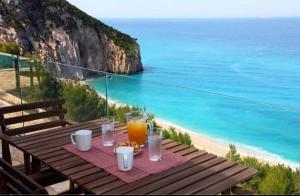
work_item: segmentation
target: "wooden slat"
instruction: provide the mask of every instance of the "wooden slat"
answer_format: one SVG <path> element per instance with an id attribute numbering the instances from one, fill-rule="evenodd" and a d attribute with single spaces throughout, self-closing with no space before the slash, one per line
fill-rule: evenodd
<path id="1" fill-rule="evenodd" d="M 256 170 L 251 168 L 248 168 L 242 172 L 235 175 L 230 178 L 229 178 L 214 185 L 202 191 L 197 192 L 196 194 L 200 194 L 204 195 L 211 194 L 216 194 L 224 191 L 234 186 L 238 183 L 240 183 L 248 180 L 253 177 L 256 173 L 257 172 Z"/>
<path id="2" fill-rule="evenodd" d="M 40 119 L 47 118 L 54 116 L 59 116 L 64 114 L 65 112 L 66 114 L 66 110 L 62 110 L 58 109 L 59 110 L 54 110 L 43 112 L 37 113 L 26 115 L 20 116 L 9 118 L 4 119 L 5 126 L 6 125 L 16 124 L 19 123 L 26 122 Z"/>
<path id="3" fill-rule="evenodd" d="M 114 189 L 122 185 L 126 184 L 125 182 L 121 181 L 114 181 L 110 183 L 109 183 L 97 188 L 91 190 L 96 194 L 102 194 L 106 192 Z"/>
<path id="4" fill-rule="evenodd" d="M 182 156 L 193 153 L 193 152 L 200 151 L 198 149 L 191 147 L 187 148 L 189 149 L 182 150 L 177 153 L 178 155 Z M 203 151 L 201 152 L 205 153 L 207 152 Z"/>
<path id="5" fill-rule="evenodd" d="M 112 175 L 107 176 L 102 178 L 98 178 L 98 179 L 93 181 L 86 184 L 85 185 L 86 188 L 90 190 L 91 189 L 96 188 L 94 187 L 99 187 L 104 185 L 115 181 L 119 179 L 118 178 Z"/>
<path id="6" fill-rule="evenodd" d="M 96 172 L 100 172 L 103 170 L 99 168 L 94 166 L 95 167 L 89 168 L 91 169 L 86 169 L 86 170 L 75 173 L 72 174 L 68 176 L 71 180 L 75 180 L 88 175 L 92 174 Z"/>
<path id="7" fill-rule="evenodd" d="M 86 161 L 82 159 L 78 159 L 76 160 L 63 165 L 57 166 L 55 166 L 55 168 L 56 170 L 61 172 L 65 170 L 70 169 L 79 165 L 85 164 L 86 162 Z"/>
<path id="8" fill-rule="evenodd" d="M 47 153 L 49 154 L 42 155 L 38 157 L 41 161 L 42 160 L 53 157 L 61 155 L 67 153 L 65 152 L 69 152 L 63 149 L 60 150 L 56 151 L 52 153 Z"/>
<path id="9" fill-rule="evenodd" d="M 89 169 L 95 167 L 93 164 L 89 163 L 84 163 L 86 164 L 82 164 L 75 167 L 73 167 L 62 172 L 62 173 L 66 175 L 70 175 L 81 171 L 84 170 Z"/>
<path id="10" fill-rule="evenodd" d="M 215 184 L 224 180 L 231 177 L 232 176 L 245 170 L 246 168 L 245 166 L 241 165 L 237 165 L 235 166 L 234 166 L 221 172 L 217 173 L 214 175 L 204 179 L 204 180 L 196 182 L 186 187 L 175 192 L 172 192 L 172 194 L 182 195 L 185 194 L 193 194 L 196 192 L 204 189 Z"/>
<path id="11" fill-rule="evenodd" d="M 179 146 L 175 146 L 177 147 L 167 150 L 174 153 L 182 150 L 190 148 L 188 145 L 181 145 Z"/>
<path id="12" fill-rule="evenodd" d="M 31 110 L 35 109 L 48 107 L 58 105 L 64 104 L 66 102 L 62 99 L 55 99 L 57 100 L 42 101 L 40 102 L 28 103 L 20 105 L 15 105 L 11 106 L 3 107 L 0 108 L 0 113 L 4 113 L 2 114 L 27 110 Z"/>
<path id="13" fill-rule="evenodd" d="M 45 162 L 49 164 L 53 163 L 51 162 L 56 162 L 64 159 L 67 158 L 74 156 L 74 154 L 70 153 L 67 153 L 57 156 L 42 160 Z"/>
<path id="14" fill-rule="evenodd" d="M 212 167 L 210 167 L 214 164 L 210 164 L 204 167 L 195 169 L 194 171 L 192 175 L 189 175 L 193 172 L 192 171 L 191 169 L 190 172 L 185 171 L 182 173 L 176 174 L 177 178 L 175 178 L 175 176 L 176 175 L 172 176 L 172 179 L 177 179 L 176 180 L 172 180 L 171 184 L 170 181 L 166 182 L 167 186 L 162 186 L 160 185 L 156 187 L 152 187 L 152 190 L 157 190 L 150 193 L 152 194 L 169 194 L 172 192 L 180 189 L 190 185 L 198 181 L 206 178 L 217 173 L 233 166 L 237 164 L 229 161 L 225 161 L 217 164 Z M 143 194 L 145 194 L 149 193 L 144 190 L 139 191 Z M 199 170 L 202 169 L 201 173 Z M 188 175 L 185 174 L 187 173 Z"/>
<path id="15" fill-rule="evenodd" d="M 165 149 L 173 148 L 174 147 L 182 145 L 183 144 L 181 144 L 178 142 L 172 141 L 174 142 L 169 143 L 165 145 L 164 146 Z"/>
<path id="16" fill-rule="evenodd" d="M 48 122 L 34 125 L 22 127 L 8 130 L 6 134 L 10 136 L 17 135 L 25 133 L 33 132 L 34 131 L 38 131 L 55 127 L 63 126 L 67 123 L 66 122 L 62 120 L 58 120 L 56 121 Z"/>
<path id="17" fill-rule="evenodd" d="M 74 155 L 74 156 L 67 158 L 57 162 L 51 163 L 51 165 L 48 165 L 54 168 L 56 168 L 56 167 L 65 165 L 69 163 L 72 163 L 74 161 L 81 160 L 81 158 L 77 156 Z M 46 161 L 45 163 L 47 164 Z"/>
<path id="18" fill-rule="evenodd" d="M 98 172 L 94 174 L 83 177 L 77 180 L 76 183 L 77 183 L 82 186 L 83 185 L 88 184 L 88 183 L 102 178 L 108 176 L 112 175 L 110 174 L 105 171 L 100 171 L 102 172 Z"/>

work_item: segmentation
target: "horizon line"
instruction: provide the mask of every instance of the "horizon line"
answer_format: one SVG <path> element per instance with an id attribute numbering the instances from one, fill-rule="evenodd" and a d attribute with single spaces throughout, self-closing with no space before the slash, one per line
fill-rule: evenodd
<path id="1" fill-rule="evenodd" d="M 276 16 L 268 17 L 270 16 L 264 17 L 265 16 L 258 17 L 260 16 L 254 17 L 256 16 L 252 16 L 250 17 L 99 17 L 97 18 L 104 19 L 279 19 L 284 18 L 282 19 L 295 18 L 300 18 L 300 16 Z"/>

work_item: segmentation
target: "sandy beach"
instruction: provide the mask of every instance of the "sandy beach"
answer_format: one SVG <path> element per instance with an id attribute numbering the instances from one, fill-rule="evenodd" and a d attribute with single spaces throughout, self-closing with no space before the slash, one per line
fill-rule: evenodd
<path id="1" fill-rule="evenodd" d="M 177 132 L 187 133 L 191 136 L 192 144 L 198 149 L 207 151 L 207 152 L 215 154 L 222 157 L 225 157 L 229 150 L 229 145 L 231 142 L 213 138 L 199 133 L 194 132 L 178 125 L 161 118 L 157 117 L 156 116 L 155 120 L 161 127 L 166 128 L 174 127 Z M 286 165 L 290 167 L 294 170 L 300 168 L 299 163 L 293 162 L 286 160 L 279 156 L 268 152 L 258 148 L 237 143 L 233 143 L 236 147 L 238 153 L 243 157 L 248 156 L 255 157 L 259 160 L 263 162 L 268 163 L 272 165 L 277 165 L 278 163 Z M 127 105 L 115 100 L 109 99 L 109 104 L 114 104 L 118 106 Z M 105 98 L 104 94 L 98 93 L 102 98 Z M 197 130 L 200 132 L 202 131 Z"/>

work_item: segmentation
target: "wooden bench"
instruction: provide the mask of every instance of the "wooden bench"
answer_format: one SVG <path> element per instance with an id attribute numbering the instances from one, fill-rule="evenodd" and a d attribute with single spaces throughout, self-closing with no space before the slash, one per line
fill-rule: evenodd
<path id="1" fill-rule="evenodd" d="M 0 108 L 0 124 L 2 133 L 8 136 L 14 136 L 31 134 L 37 132 L 44 130 L 48 130 L 53 128 L 66 126 L 70 123 L 65 120 L 64 117 L 66 110 L 62 107 L 65 102 L 63 99 L 57 99 L 55 100 L 51 100 L 39 102 L 29 103 L 18 105 L 9 106 Z M 60 175 L 56 172 L 43 164 L 23 151 L 24 160 L 24 164 L 17 167 L 20 171 L 24 171 L 26 175 L 31 175 L 38 181 L 46 181 L 42 179 L 49 179 L 45 185 L 50 181 L 53 183 L 62 181 L 66 179 L 66 178 Z M 10 153 L 10 146 L 8 142 L 2 139 L 2 158 L 12 165 L 11 151 Z M 7 114 L 13 114 L 11 113 L 17 114 L 12 117 L 7 117 Z M 21 126 L 17 127 L 15 126 L 21 124 Z"/>

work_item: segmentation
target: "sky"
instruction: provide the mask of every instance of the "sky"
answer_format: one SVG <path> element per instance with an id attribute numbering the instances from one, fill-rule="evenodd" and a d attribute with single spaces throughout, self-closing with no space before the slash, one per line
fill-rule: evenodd
<path id="1" fill-rule="evenodd" d="M 300 17 L 300 0 L 68 0 L 69 2 L 91 15 L 97 18 L 226 18 L 265 17 Z"/>

